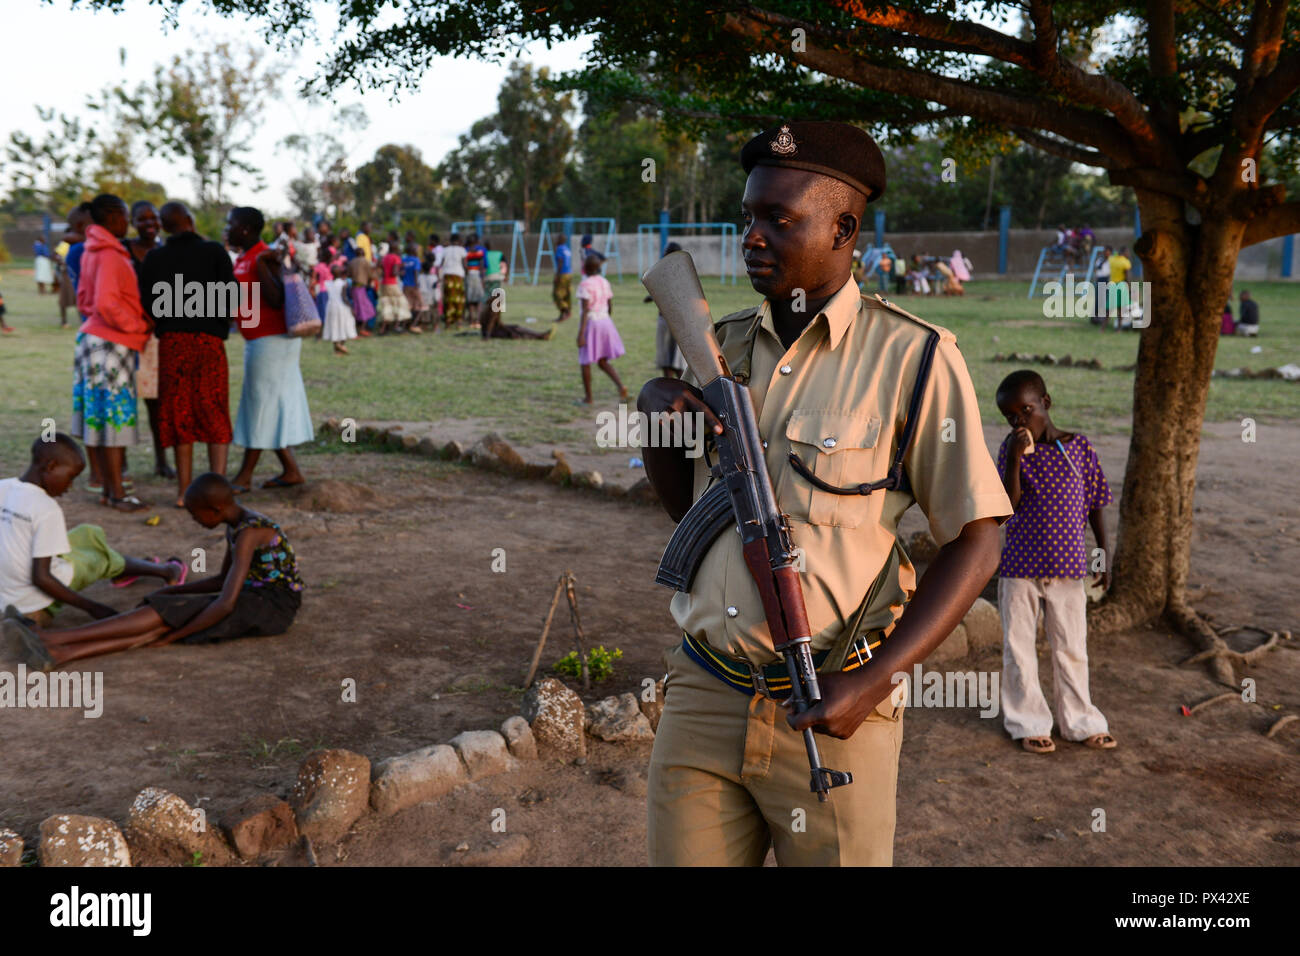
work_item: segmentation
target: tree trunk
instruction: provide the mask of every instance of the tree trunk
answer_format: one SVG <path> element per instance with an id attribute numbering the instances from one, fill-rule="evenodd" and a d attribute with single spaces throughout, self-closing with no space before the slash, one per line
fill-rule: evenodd
<path id="1" fill-rule="evenodd" d="M 1209 216 L 1196 227 L 1184 221 L 1182 203 L 1170 197 L 1139 191 L 1138 198 L 1144 230 L 1134 249 L 1143 262 L 1143 278 L 1151 284 L 1149 325 L 1141 331 L 1134 386 L 1132 431 L 1120 503 L 1119 532 L 1112 562 L 1113 582 L 1109 595 L 1090 612 L 1089 629 L 1101 633 L 1136 626 L 1160 617 L 1190 638 L 1202 651 L 1226 650 L 1216 634 L 1187 606 L 1185 594 L 1189 570 L 1195 484 L 1201 431 L 1216 352 L 1223 304 L 1228 300 L 1245 224 L 1225 216 Z M 1235 685 L 1229 660 L 1218 656 L 1211 666 L 1216 679 Z"/>

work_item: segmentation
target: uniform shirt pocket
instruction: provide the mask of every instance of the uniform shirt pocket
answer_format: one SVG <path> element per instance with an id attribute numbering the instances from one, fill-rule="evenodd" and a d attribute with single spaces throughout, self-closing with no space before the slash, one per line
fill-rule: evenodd
<path id="1" fill-rule="evenodd" d="M 795 409 L 785 426 L 789 447 L 820 480 L 839 487 L 877 480 L 884 476 L 876 473 L 877 448 L 881 425 L 880 417 L 831 410 L 811 409 Z M 856 528 L 866 517 L 869 505 L 867 497 L 859 495 L 840 495 L 818 489 L 794 471 L 787 461 L 784 469 L 788 474 L 790 494 L 782 502 L 790 514 L 811 524 Z"/>

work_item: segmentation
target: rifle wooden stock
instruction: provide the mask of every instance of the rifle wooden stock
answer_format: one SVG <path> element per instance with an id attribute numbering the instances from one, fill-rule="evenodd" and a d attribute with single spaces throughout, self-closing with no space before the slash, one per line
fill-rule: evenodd
<path id="1" fill-rule="evenodd" d="M 702 386 L 729 372 L 713 331 L 711 313 L 692 259 L 686 251 L 676 251 L 662 258 L 642 276 L 642 281 L 665 319 L 685 359 Z"/>

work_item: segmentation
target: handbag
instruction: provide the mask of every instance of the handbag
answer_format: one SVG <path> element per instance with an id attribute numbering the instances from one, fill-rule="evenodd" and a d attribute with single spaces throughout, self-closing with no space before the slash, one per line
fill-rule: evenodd
<path id="1" fill-rule="evenodd" d="M 322 329 L 322 321 L 315 303 L 302 277 L 295 271 L 285 270 L 282 277 L 284 288 L 284 315 L 287 334 L 297 337 L 313 336 Z"/>

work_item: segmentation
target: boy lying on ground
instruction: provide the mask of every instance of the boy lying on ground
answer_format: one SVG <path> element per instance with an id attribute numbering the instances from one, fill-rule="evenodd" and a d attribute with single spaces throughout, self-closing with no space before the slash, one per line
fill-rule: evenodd
<path id="1" fill-rule="evenodd" d="M 14 632 L 22 643 L 27 664 L 47 670 L 77 659 L 144 646 L 164 646 L 173 642 L 209 643 L 247 636 L 275 636 L 287 631 L 301 603 L 302 582 L 292 547 L 274 520 L 237 504 L 231 484 L 222 476 L 209 472 L 196 478 L 185 491 L 184 504 L 196 522 L 209 529 L 225 523 L 228 548 L 219 574 L 183 585 L 167 586 L 146 596 L 138 608 L 88 625 L 65 629 L 44 629 L 12 608 L 6 608 L 3 622 L 6 632 Z"/>

